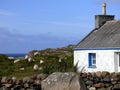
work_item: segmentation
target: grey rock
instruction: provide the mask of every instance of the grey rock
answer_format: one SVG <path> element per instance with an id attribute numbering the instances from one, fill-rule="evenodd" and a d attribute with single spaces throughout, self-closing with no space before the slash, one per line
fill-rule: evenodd
<path id="1" fill-rule="evenodd" d="M 96 90 L 96 88 L 94 87 L 90 87 L 89 90 Z"/>
<path id="2" fill-rule="evenodd" d="M 41 80 L 36 80 L 33 82 L 37 85 L 40 85 L 41 84 Z"/>
<path id="3" fill-rule="evenodd" d="M 112 87 L 107 87 L 106 90 L 112 90 Z"/>
<path id="4" fill-rule="evenodd" d="M 24 83 L 24 88 L 29 88 L 31 86 L 27 83 Z"/>
<path id="5" fill-rule="evenodd" d="M 12 84 L 10 84 L 7 83 L 3 85 L 8 88 L 12 86 Z"/>
<path id="6" fill-rule="evenodd" d="M 30 81 L 30 77 L 24 77 L 23 79 L 23 83 L 29 82 Z"/>
<path id="7" fill-rule="evenodd" d="M 97 73 L 96 71 L 96 76 L 100 78 L 101 78 L 102 75 L 100 74 L 102 74 L 99 70 Z"/>
<path id="8" fill-rule="evenodd" d="M 38 80 L 45 80 L 43 79 L 47 78 L 48 75 L 44 74 L 38 74 L 37 77 Z"/>
<path id="9" fill-rule="evenodd" d="M 27 88 L 29 89 L 25 89 L 28 90 L 36 90 L 32 88 Z"/>
<path id="10" fill-rule="evenodd" d="M 84 83 L 82 79 L 80 78 L 82 77 L 78 77 L 80 76 L 72 72 L 66 73 L 56 72 L 50 75 L 45 79 L 41 82 L 41 84 L 42 90 L 86 90 L 85 84 Z"/>
<path id="11" fill-rule="evenodd" d="M 97 82 L 95 83 L 100 82 L 101 82 L 101 78 L 97 77 L 96 77 L 95 81 Z"/>
<path id="12" fill-rule="evenodd" d="M 105 82 L 110 82 L 111 81 L 110 77 L 104 77 L 103 80 Z"/>
<path id="13" fill-rule="evenodd" d="M 98 88 L 100 89 L 96 89 L 99 90 L 108 90 L 105 88 Z"/>
<path id="14" fill-rule="evenodd" d="M 0 88 L 0 90 L 8 90 L 7 87 L 4 86 Z"/>
<path id="15" fill-rule="evenodd" d="M 113 89 L 116 90 L 120 90 L 120 84 L 115 84 L 117 85 L 114 85 Z"/>
<path id="16" fill-rule="evenodd" d="M 86 81 L 85 84 L 89 85 L 93 85 L 93 81 Z"/>
<path id="17" fill-rule="evenodd" d="M 16 81 L 16 85 L 19 85 L 23 83 L 23 80 L 21 79 L 17 79 Z"/>
<path id="18" fill-rule="evenodd" d="M 15 90 L 19 90 L 22 89 L 23 86 L 21 85 L 15 85 L 14 88 Z"/>
<path id="19" fill-rule="evenodd" d="M 16 77 L 12 77 L 13 83 L 16 81 Z"/>
<path id="20" fill-rule="evenodd" d="M 6 83 L 7 81 L 7 77 L 2 77 L 1 82 L 2 83 Z"/>
<path id="21" fill-rule="evenodd" d="M 102 71 L 101 77 L 102 76 L 104 78 L 110 76 L 110 73 L 106 71 Z"/>
<path id="22" fill-rule="evenodd" d="M 105 87 L 108 87 L 112 85 L 109 83 L 105 83 Z"/>

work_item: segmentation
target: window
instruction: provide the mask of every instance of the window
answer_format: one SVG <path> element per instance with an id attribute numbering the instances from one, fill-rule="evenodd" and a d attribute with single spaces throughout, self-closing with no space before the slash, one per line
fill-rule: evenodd
<path id="1" fill-rule="evenodd" d="M 119 56 L 119 68 L 120 66 L 120 52 L 118 58 Z"/>
<path id="2" fill-rule="evenodd" d="M 88 63 L 89 67 L 93 68 L 96 67 L 96 53 L 89 53 L 88 56 Z"/>

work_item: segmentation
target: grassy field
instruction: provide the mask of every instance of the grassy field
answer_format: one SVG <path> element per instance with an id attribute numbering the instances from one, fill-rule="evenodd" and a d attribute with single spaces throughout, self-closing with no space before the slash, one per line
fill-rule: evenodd
<path id="1" fill-rule="evenodd" d="M 72 46 L 68 46 L 66 47 L 54 49 L 47 49 L 39 51 L 40 55 L 38 56 L 32 56 L 32 59 L 35 60 L 31 62 L 27 62 L 29 61 L 24 59 L 25 58 L 20 58 L 20 61 L 16 63 L 14 63 L 14 60 L 16 59 L 9 60 L 7 56 L 1 54 L 0 57 L 0 77 L 5 76 L 13 77 L 14 76 L 19 78 L 28 76 L 32 76 L 33 74 L 37 74 L 42 73 L 51 74 L 53 72 L 58 72 L 56 71 L 62 72 L 73 71 L 73 51 Z M 34 72 L 33 67 L 36 63 L 39 67 L 39 69 L 35 71 Z M 40 63 L 40 60 L 43 60 L 44 62 L 45 63 Z M 28 54 L 33 54 L 33 52 L 29 52 Z M 22 68 L 24 68 L 24 70 L 19 70 Z M 61 62 L 59 61 L 60 59 L 61 61 Z"/>

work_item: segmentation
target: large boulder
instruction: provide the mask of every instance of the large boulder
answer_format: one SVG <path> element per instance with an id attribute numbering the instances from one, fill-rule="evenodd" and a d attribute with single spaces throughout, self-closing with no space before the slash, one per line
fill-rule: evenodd
<path id="1" fill-rule="evenodd" d="M 85 84 L 84 83 L 80 76 L 73 72 L 67 72 L 63 73 L 59 72 L 54 72 L 54 73 L 50 75 L 45 79 L 41 82 L 41 84 L 42 90 L 86 90 Z"/>

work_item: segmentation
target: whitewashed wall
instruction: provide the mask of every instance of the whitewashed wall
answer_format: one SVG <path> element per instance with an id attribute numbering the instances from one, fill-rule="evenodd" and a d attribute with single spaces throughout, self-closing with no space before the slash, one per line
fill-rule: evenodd
<path id="1" fill-rule="evenodd" d="M 74 50 L 74 64 L 75 66 L 78 61 L 79 61 L 78 65 L 78 69 L 79 71 L 84 67 L 86 68 L 84 70 L 88 72 L 105 71 L 114 72 L 116 72 L 114 71 L 118 69 L 116 69 L 117 67 L 115 65 L 114 59 L 115 57 L 114 58 L 115 52 L 120 52 L 120 50 Z M 88 68 L 88 53 L 96 53 L 96 68 Z"/>

